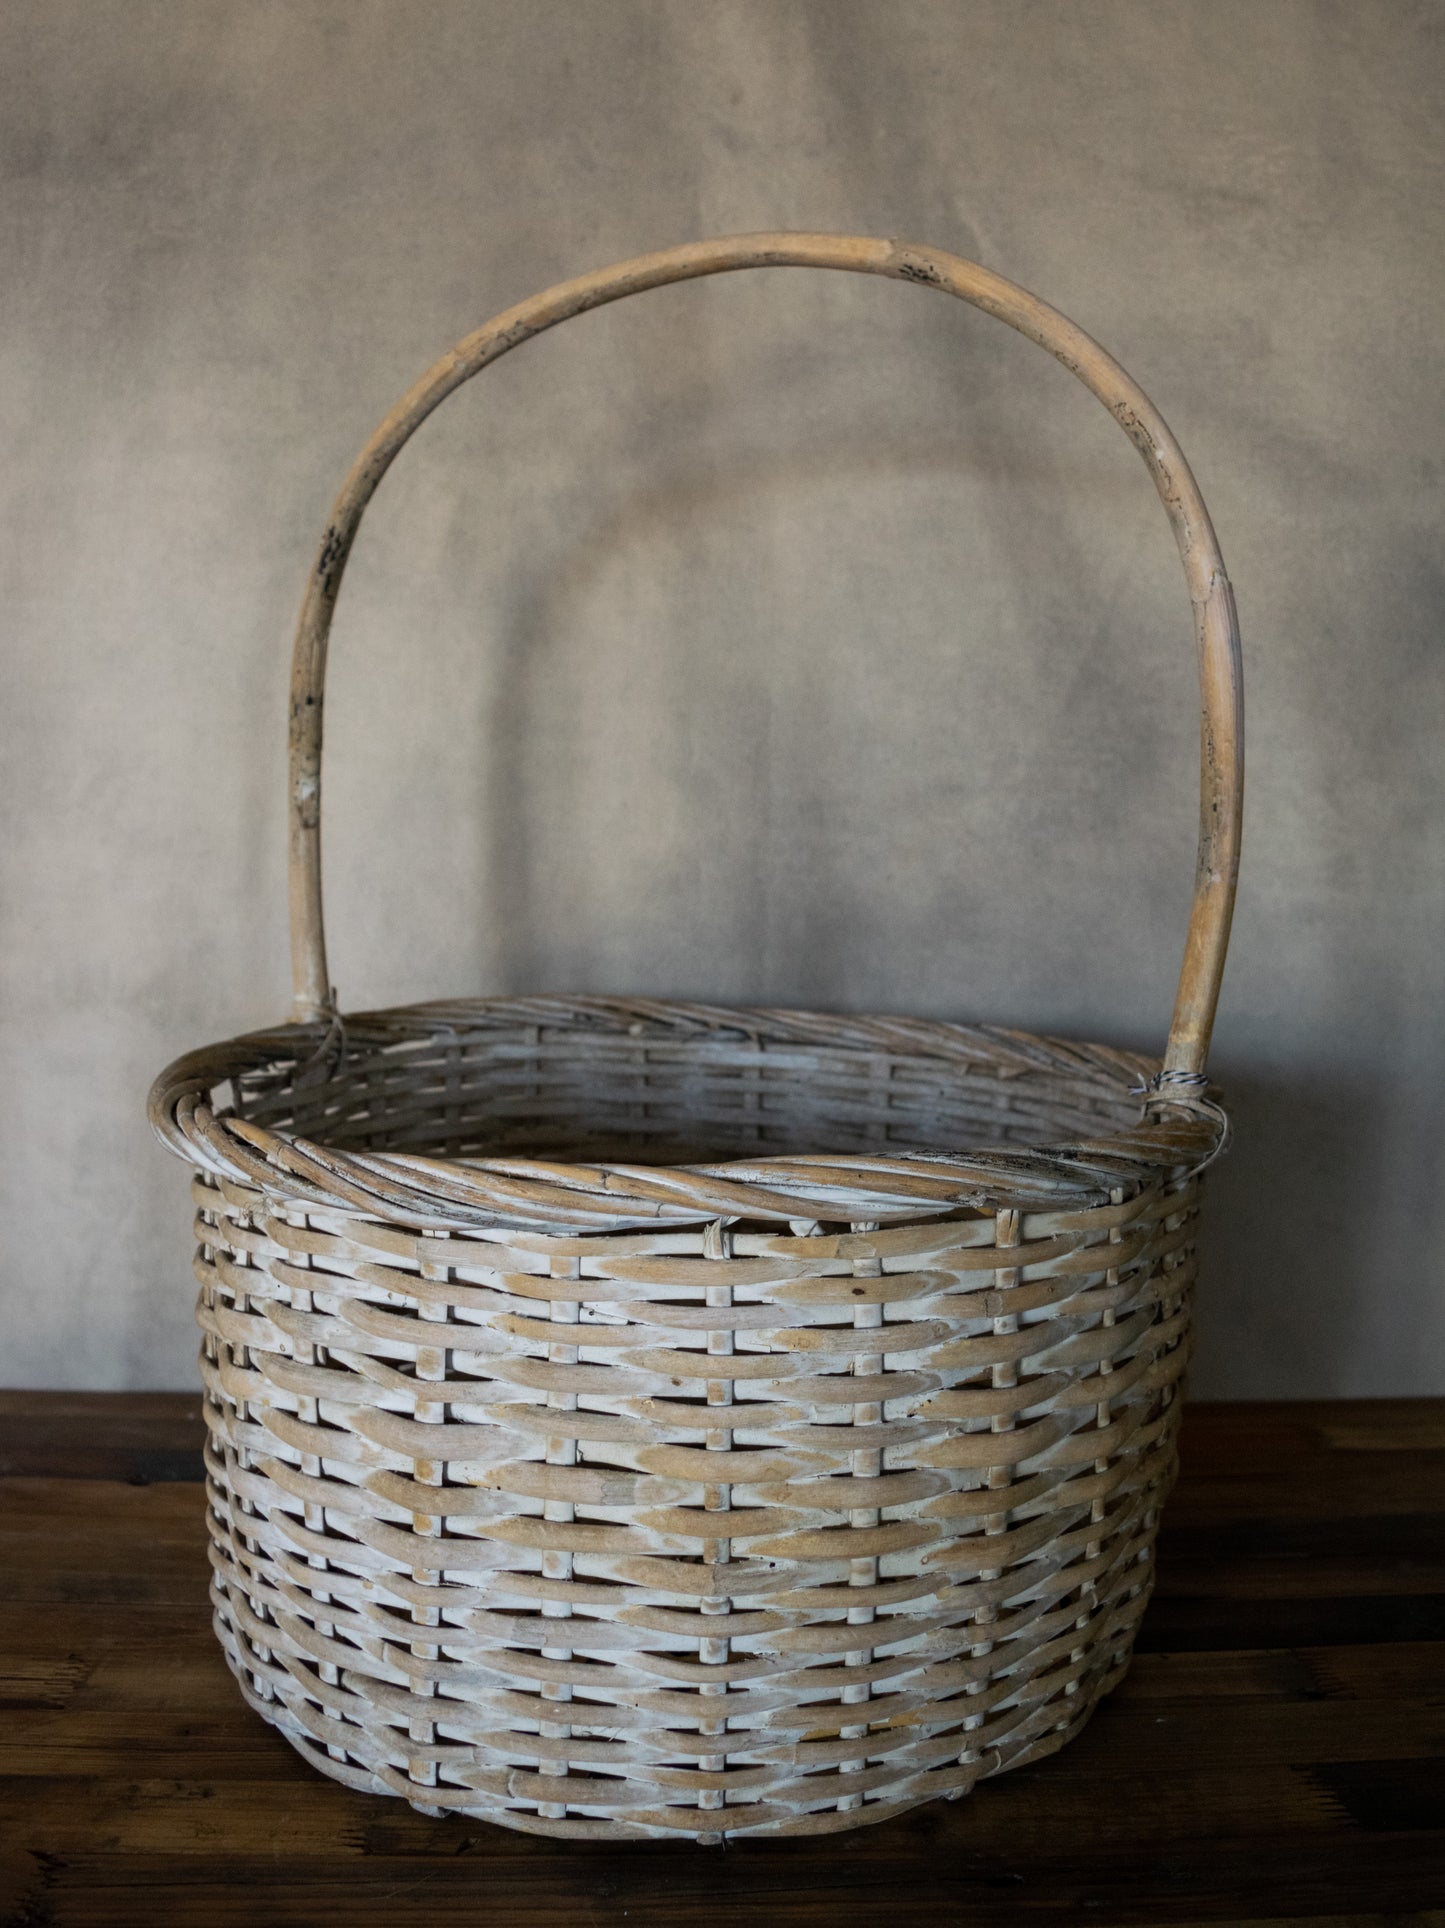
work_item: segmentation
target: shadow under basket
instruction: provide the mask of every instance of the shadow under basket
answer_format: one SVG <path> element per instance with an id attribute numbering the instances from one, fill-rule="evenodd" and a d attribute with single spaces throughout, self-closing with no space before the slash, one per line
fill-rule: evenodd
<path id="1" fill-rule="evenodd" d="M 293 691 L 292 874 L 297 1003 L 293 1022 L 182 1058 L 151 1092 L 156 1129 L 194 1167 L 216 1628 L 246 1699 L 320 1769 L 356 1788 L 545 1834 L 686 1837 L 826 1831 L 878 1820 L 1055 1750 L 1122 1675 L 1149 1592 L 1159 1510 L 1174 1476 L 1201 1178 L 1226 1128 L 1202 1071 L 1227 940 L 1240 814 L 1237 630 L 1214 535 L 1178 447 L 1129 377 L 1057 313 L 969 262 L 888 242 L 792 235 L 695 244 L 553 289 L 467 338 L 384 423 L 342 491 L 303 610 Z M 779 263 L 891 274 L 960 294 L 1048 346 L 1126 422 L 1179 533 L 1200 638 L 1205 724 L 1201 866 L 1166 1059 L 986 1027 L 608 998 L 495 998 L 340 1017 L 329 989 L 320 913 L 319 758 L 326 634 L 345 558 L 369 495 L 404 439 L 449 390 L 519 340 L 600 301 L 695 274 Z"/>

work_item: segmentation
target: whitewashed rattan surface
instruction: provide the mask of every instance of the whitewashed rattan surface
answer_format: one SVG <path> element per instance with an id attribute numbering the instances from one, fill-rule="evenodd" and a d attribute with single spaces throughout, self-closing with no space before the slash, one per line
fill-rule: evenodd
<path id="1" fill-rule="evenodd" d="M 1143 396 L 1094 344 L 1033 298 L 951 255 L 841 237 L 776 236 L 697 244 L 552 290 L 471 338 L 419 383 L 365 451 L 334 513 L 302 617 L 293 694 L 293 895 L 296 1021 L 183 1058 L 151 1093 L 156 1128 L 194 1167 L 217 1629 L 244 1693 L 321 1769 L 354 1786 L 549 1834 L 728 1835 L 846 1828 L 946 1794 L 1061 1746 L 1120 1675 L 1149 1592 L 1157 1514 L 1174 1475 L 1180 1377 L 1187 1357 L 1199 1177 L 1223 1129 L 1202 1077 L 1237 872 L 1240 787 L 1237 635 L 1222 561 L 1183 457 Z M 331 607 L 364 504 L 409 432 L 456 383 L 541 327 L 606 299 L 694 274 L 783 263 L 888 273 L 960 294 L 1041 340 L 1111 406 L 1149 462 L 1180 541 L 1200 638 L 1204 760 L 1200 874 L 1168 1056 L 1159 1060 L 993 1028 L 604 998 L 493 998 L 340 1018 L 330 993 L 320 919 L 319 804 L 322 681 Z"/>

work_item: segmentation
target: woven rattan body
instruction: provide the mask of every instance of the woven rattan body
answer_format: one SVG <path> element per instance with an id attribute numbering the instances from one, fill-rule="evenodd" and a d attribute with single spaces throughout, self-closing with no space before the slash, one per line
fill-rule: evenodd
<path id="1" fill-rule="evenodd" d="M 963 1028 L 535 999 L 392 1014 L 349 1025 L 324 1082 L 267 1051 L 328 1049 L 324 1030 L 282 1033 L 231 1059 L 241 1119 L 187 1115 L 208 1169 L 196 1183 L 218 1629 L 243 1689 L 319 1765 L 356 1785 L 535 1829 L 730 1833 L 872 1820 L 1059 1746 L 1119 1674 L 1147 1595 L 1156 1512 L 1173 1475 L 1177 1383 L 1186 1357 L 1197 1179 L 1174 1177 L 1213 1142 L 1211 1121 L 1139 1124 L 1140 1059 Z M 471 1168 L 477 1199 L 444 1229 L 357 1215 L 349 1184 L 414 1145 L 452 1154 L 544 1138 L 545 1180 L 495 1157 Z M 685 1156 L 706 1136 L 731 1159 L 702 1170 L 581 1164 L 599 1140 Z M 941 1128 L 999 1143 L 970 1161 L 898 1151 Z M 828 1160 L 789 1152 L 813 1131 L 855 1148 Z M 311 1165 L 311 1185 L 289 1191 L 265 1151 Z M 1050 1124 L 1077 1135 L 1055 1154 L 1026 1149 Z M 180 1066 L 169 1103 L 203 1096 Z"/>
<path id="2" fill-rule="evenodd" d="M 1173 1478 L 1200 1177 L 1224 1130 L 1202 1073 L 1227 938 L 1239 842 L 1238 664 L 1232 600 L 1202 504 L 1172 438 L 1122 371 L 1051 309 L 955 257 L 835 237 L 756 237 L 674 251 L 554 290 L 481 331 L 419 384 L 364 452 L 333 516 L 302 615 L 293 698 L 292 883 L 295 1021 L 179 1060 L 151 1093 L 156 1129 L 194 1167 L 217 1629 L 244 1693 L 319 1768 L 354 1786 L 543 1833 L 726 1836 L 852 1827 L 1054 1750 L 1122 1673 L 1149 1590 L 1158 1511 Z M 331 608 L 362 507 L 405 437 L 458 381 L 553 320 L 668 279 L 777 262 L 888 273 L 960 294 L 1040 339 L 1106 400 L 1145 454 L 1180 538 L 1200 642 L 1204 725 L 1202 856 L 1166 1059 L 982 1027 L 602 998 L 513 998 L 340 1017 L 330 993 L 319 914 L 320 694 Z"/>

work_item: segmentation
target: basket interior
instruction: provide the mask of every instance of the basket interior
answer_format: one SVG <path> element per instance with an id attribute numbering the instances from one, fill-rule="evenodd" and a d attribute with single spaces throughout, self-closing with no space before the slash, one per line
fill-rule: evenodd
<path id="1" fill-rule="evenodd" d="M 483 1004 L 471 1024 L 452 1010 L 445 1025 L 428 1020 L 424 1009 L 349 1022 L 339 1061 L 274 1063 L 234 1079 L 235 1110 L 249 1121 L 344 1151 L 403 1152 L 447 1158 L 694 1165 L 793 1155 L 856 1155 L 1063 1144 L 1136 1127 L 1139 1100 L 1129 1097 L 1123 1053 L 1103 1072 L 1098 1064 L 1073 1071 L 1021 1063 L 1016 1032 L 992 1056 L 971 1032 L 968 1051 L 952 1049 L 941 1025 L 939 1048 L 884 1048 L 843 1038 L 772 1036 L 763 1031 L 688 1030 L 665 1022 L 502 1022 Z"/>

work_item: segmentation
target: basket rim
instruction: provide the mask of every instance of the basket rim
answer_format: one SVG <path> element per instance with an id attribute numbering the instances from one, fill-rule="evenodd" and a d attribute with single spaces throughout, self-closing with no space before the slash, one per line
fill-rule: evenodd
<path id="1" fill-rule="evenodd" d="M 427 1229 L 481 1232 L 504 1228 L 562 1234 L 749 1220 L 793 1225 L 897 1224 L 962 1212 L 1086 1210 L 1109 1204 L 1112 1194 L 1181 1183 L 1219 1152 L 1226 1125 L 1217 1103 L 1143 1094 L 1161 1060 L 1130 1050 L 990 1025 L 645 998 L 545 995 L 441 1000 L 286 1024 L 242 1035 L 185 1054 L 160 1073 L 149 1094 L 149 1121 L 168 1148 L 218 1181 L 231 1181 L 297 1207 Z M 1132 1096 L 1141 1106 L 1137 1124 L 1060 1144 L 860 1153 L 796 1152 L 683 1165 L 518 1157 L 483 1158 L 346 1150 L 248 1121 L 213 1103 L 216 1088 L 249 1071 L 296 1064 L 303 1080 L 322 1087 L 353 1049 L 386 1050 L 460 1031 L 521 1026 L 618 1035 L 671 1035 L 680 1042 L 722 1039 L 888 1052 L 938 1061 L 1006 1082 L 1031 1072 L 1051 1073 L 1113 1102 Z"/>

